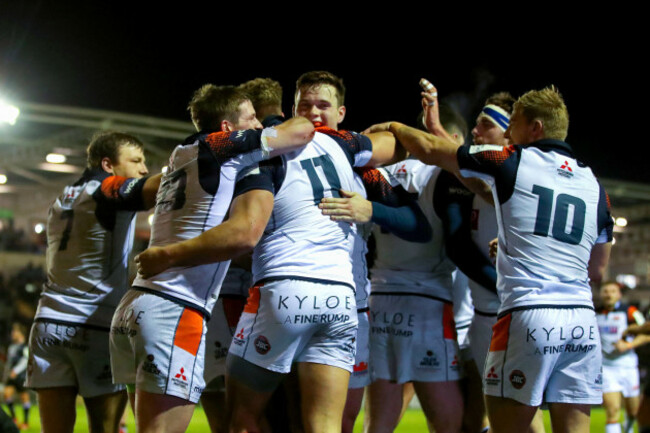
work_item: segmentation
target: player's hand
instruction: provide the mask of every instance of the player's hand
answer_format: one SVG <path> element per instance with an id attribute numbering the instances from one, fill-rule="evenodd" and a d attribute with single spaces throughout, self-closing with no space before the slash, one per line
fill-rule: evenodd
<path id="1" fill-rule="evenodd" d="M 430 87 L 421 92 L 422 99 L 421 101 L 424 112 L 424 124 L 428 131 L 433 134 L 443 129 L 439 117 L 439 112 L 438 95 L 436 87 L 429 83 Z"/>
<path id="2" fill-rule="evenodd" d="M 371 126 L 362 132 L 362 134 L 366 135 L 372 133 L 388 131 L 390 130 L 390 126 L 392 122 L 383 122 L 385 123 L 376 124 Z"/>
<path id="3" fill-rule="evenodd" d="M 636 324 L 632 324 L 623 332 L 622 337 L 623 338 L 627 337 L 629 335 L 638 335 L 640 330 L 640 326 Z"/>
<path id="4" fill-rule="evenodd" d="M 168 269 L 171 265 L 170 259 L 165 249 L 161 247 L 150 247 L 135 257 L 134 261 L 136 262 L 137 270 L 141 277 L 145 278 L 149 278 L 162 272 Z"/>
<path id="5" fill-rule="evenodd" d="M 498 251 L 498 238 L 496 238 L 489 242 L 489 255 L 492 260 L 496 260 Z"/>
<path id="6" fill-rule="evenodd" d="M 622 353 L 626 352 L 631 349 L 631 347 L 630 343 L 622 339 L 617 341 L 614 345 L 616 351 L 620 353 Z"/>
<path id="7" fill-rule="evenodd" d="M 369 222 L 372 216 L 372 203 L 363 198 L 360 194 L 340 189 L 341 198 L 323 198 L 318 206 L 322 211 L 323 215 L 329 215 L 331 220 L 336 221 L 363 223 Z"/>

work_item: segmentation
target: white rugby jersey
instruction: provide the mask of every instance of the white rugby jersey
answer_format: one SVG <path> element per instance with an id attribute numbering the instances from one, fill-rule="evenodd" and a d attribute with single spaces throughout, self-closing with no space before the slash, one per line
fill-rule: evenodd
<path id="1" fill-rule="evenodd" d="M 350 253 L 354 282 L 357 311 L 368 308 L 368 299 L 371 289 L 371 284 L 368 278 L 368 268 L 366 258 L 368 252 L 367 241 L 371 233 L 373 223 L 369 222 L 364 224 L 356 224 L 356 230 L 350 238 Z M 352 191 L 361 195 L 364 199 L 367 198 L 366 189 L 364 186 L 362 177 L 356 173 L 354 175 L 354 182 Z"/>
<path id="2" fill-rule="evenodd" d="M 363 166 L 368 162 L 372 154 L 371 142 L 367 137 L 346 131 L 337 131 L 327 128 L 317 128 L 314 138 L 306 147 L 254 167 L 237 183 L 236 196 L 255 189 L 264 189 L 274 193 L 275 198 L 273 211 L 266 229 L 254 251 L 253 260 L 253 273 L 256 284 L 264 280 L 281 279 L 297 279 L 345 284 L 354 288 L 350 255 L 350 239 L 354 236 L 355 224 L 331 221 L 329 216 L 322 215 L 318 205 L 323 197 L 340 197 L 339 189 L 352 190 L 355 184 L 352 166 Z"/>
<path id="3" fill-rule="evenodd" d="M 237 176 L 240 170 L 267 157 L 268 153 L 263 142 L 265 137 L 273 132 L 266 130 L 244 130 L 229 132 L 199 133 L 189 137 L 184 144 L 176 147 L 171 156 L 168 172 L 164 174 L 158 191 L 151 233 L 150 246 L 161 246 L 193 238 L 222 222 L 229 209 Z M 147 279 L 137 276 L 133 284 L 134 288 L 146 290 L 196 309 L 209 316 L 218 297 L 221 285 L 231 261 L 226 261 L 195 266 L 175 267 Z"/>
<path id="4" fill-rule="evenodd" d="M 617 352 L 614 346 L 616 342 L 622 339 L 623 333 L 628 326 L 632 324 L 642 325 L 645 321 L 643 315 L 636 307 L 626 305 L 618 301 L 613 310 L 609 310 L 602 308 L 597 311 L 597 320 L 603 353 L 603 366 L 626 367 L 634 367 L 638 366 L 638 356 L 634 350 L 629 350 L 623 353 Z"/>
<path id="5" fill-rule="evenodd" d="M 556 140 L 542 140 L 524 147 L 517 145 L 507 147 L 484 145 L 458 148 L 458 160 L 462 175 L 481 177 L 491 183 L 495 200 L 499 230 L 499 252 L 497 260 L 499 294 L 501 302 L 500 313 L 519 307 L 568 306 L 581 306 L 593 308 L 587 270 L 592 247 L 596 243 L 611 241 L 613 224 L 606 194 L 589 168 L 575 159 L 569 144 Z"/>
<path id="6" fill-rule="evenodd" d="M 373 293 L 408 293 L 426 295 L 446 301 L 452 301 L 452 273 L 455 267 L 446 256 L 444 250 L 444 241 L 440 219 L 433 210 L 433 194 L 438 176 L 442 170 L 438 167 L 428 166 L 417 160 L 408 160 L 383 168 L 388 172 L 409 192 L 418 195 L 418 203 L 430 223 L 433 234 L 431 241 L 424 243 L 408 242 L 388 233 L 383 233 L 378 227 L 374 230 L 377 246 L 377 257 L 372 272 Z"/>
<path id="7" fill-rule="evenodd" d="M 478 195 L 474 195 L 471 219 L 471 237 L 474 244 L 483 255 L 483 256 L 489 260 L 489 242 L 498 237 L 498 228 L 495 207 L 484 200 Z M 500 305 L 500 301 L 496 292 L 485 287 L 478 282 L 470 279 L 469 286 L 475 309 L 483 313 L 494 314 L 498 312 Z"/>
<path id="8" fill-rule="evenodd" d="M 47 241 L 46 264 L 48 279 L 44 286 L 34 320 L 52 320 L 74 324 L 82 324 L 108 329 L 115 309 L 128 287 L 128 259 L 132 248 L 134 231 L 133 217 L 135 211 L 144 209 L 141 192 L 146 179 L 136 179 L 113 176 L 100 169 L 94 170 L 87 169 L 76 183 L 66 187 L 49 209 L 47 224 Z"/>

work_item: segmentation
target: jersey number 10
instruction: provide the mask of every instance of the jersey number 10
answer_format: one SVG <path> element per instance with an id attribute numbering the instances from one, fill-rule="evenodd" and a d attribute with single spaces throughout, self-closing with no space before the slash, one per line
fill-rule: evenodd
<path id="1" fill-rule="evenodd" d="M 552 237 L 559 241 L 575 245 L 579 244 L 583 236 L 586 211 L 586 205 L 584 201 L 577 197 L 566 194 L 559 194 L 555 199 L 555 211 L 553 217 L 553 224 L 551 232 Z M 534 185 L 532 190 L 533 194 L 538 195 L 539 199 L 534 231 L 535 235 L 547 237 L 549 233 L 554 196 L 554 190 L 537 185 Z M 573 219 L 571 225 L 571 231 L 567 234 L 566 229 L 570 206 L 573 208 Z"/>

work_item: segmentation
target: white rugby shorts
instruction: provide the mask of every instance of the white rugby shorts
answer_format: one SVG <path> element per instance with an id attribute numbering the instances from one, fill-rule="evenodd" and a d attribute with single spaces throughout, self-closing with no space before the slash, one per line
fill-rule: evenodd
<path id="1" fill-rule="evenodd" d="M 411 381 L 428 382 L 457 381 L 462 377 L 460 357 L 454 320 L 452 304 L 425 296 L 411 295 L 387 295 L 380 293 L 372 293 L 370 299 L 370 348 L 372 380 L 383 379 L 398 383 L 403 383 Z"/>
<path id="2" fill-rule="evenodd" d="M 352 374 L 351 374 L 348 388 L 352 389 L 363 388 L 371 383 L 370 369 L 369 334 L 369 313 L 368 309 L 363 309 L 366 310 L 358 313 L 358 327 L 356 341 L 356 355 Z"/>
<path id="3" fill-rule="evenodd" d="M 117 392 L 126 388 L 122 385 L 113 384 L 110 365 L 109 344 L 109 330 L 97 329 L 83 325 L 68 324 L 51 322 L 44 320 L 35 321 L 32 326 L 29 341 L 29 355 L 25 386 L 32 389 L 75 386 L 82 397 L 89 398 Z"/>
<path id="4" fill-rule="evenodd" d="M 236 329 L 229 351 L 233 354 L 270 371 L 288 373 L 293 362 L 309 362 L 334 366 L 352 372 L 355 358 L 357 315 L 354 291 L 349 286 L 291 279 L 269 281 L 253 286 L 250 290 L 248 300 Z"/>
<path id="5" fill-rule="evenodd" d="M 113 317 L 110 342 L 111 362 L 115 383 L 134 384 L 136 388 L 150 393 L 170 395 L 178 397 L 197 403 L 205 386 L 203 375 L 206 327 L 204 317 L 200 312 L 153 294 L 132 289 L 124 295 Z"/>
<path id="6" fill-rule="evenodd" d="M 494 326 L 490 348 L 485 365 L 483 377 L 484 391 L 486 395 L 510 398 L 527 405 L 538 406 L 544 403 L 600 404 L 602 400 L 601 345 L 594 311 L 588 308 L 562 308 L 535 308 L 513 311 L 500 318 Z"/>
<path id="7" fill-rule="evenodd" d="M 475 313 L 469 329 L 468 338 L 471 343 L 469 347 L 472 353 L 473 358 L 479 371 L 483 371 L 490 345 L 492 334 L 492 328 L 497 320 L 496 314 L 493 316 L 488 316 Z"/>
<path id="8" fill-rule="evenodd" d="M 638 367 L 618 367 L 603 365 L 603 393 L 620 392 L 625 398 L 636 397 L 640 395 L 640 377 Z"/>

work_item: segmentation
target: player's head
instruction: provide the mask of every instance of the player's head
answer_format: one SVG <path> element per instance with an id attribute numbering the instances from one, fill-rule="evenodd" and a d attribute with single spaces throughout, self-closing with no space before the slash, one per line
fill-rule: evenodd
<path id="1" fill-rule="evenodd" d="M 253 105 L 244 91 L 235 86 L 218 86 L 211 84 L 207 84 L 196 90 L 188 106 L 195 128 L 199 131 L 232 131 L 246 129 L 258 129 L 262 126 L 257 119 Z"/>
<path id="2" fill-rule="evenodd" d="M 280 83 L 269 78 L 255 78 L 244 83 L 239 86 L 249 98 L 256 112 L 256 117 L 260 122 L 269 115 L 285 115 L 282 111 L 282 88 Z"/>
<path id="3" fill-rule="evenodd" d="M 515 144 L 529 144 L 535 141 L 545 138 L 549 139 L 564 140 L 568 132 L 569 118 L 567 108 L 561 95 L 555 85 L 539 90 L 530 91 L 523 95 L 515 102 L 509 128 L 505 135 Z"/>
<path id="4" fill-rule="evenodd" d="M 131 135 L 124 133 L 112 131 L 102 131 L 95 134 L 92 138 L 87 148 L 87 166 L 91 169 L 101 169 L 110 174 L 132 178 L 140 178 L 148 174 L 148 170 L 145 163 L 144 149 L 144 145 L 139 139 Z"/>
<path id="5" fill-rule="evenodd" d="M 19 322 L 13 322 L 11 330 L 11 339 L 12 343 L 19 344 L 25 342 L 27 338 L 27 328 Z"/>
<path id="6" fill-rule="evenodd" d="M 344 105 L 345 87 L 342 80 L 331 73 L 326 71 L 311 71 L 300 76 L 297 81 L 294 102 L 293 115 L 306 117 L 317 126 L 326 126 L 334 129 L 338 129 L 338 124 L 342 122 L 345 116 L 346 110 Z"/>
<path id="7" fill-rule="evenodd" d="M 473 142 L 478 145 L 485 144 L 494 144 L 504 146 L 508 144 L 505 136 L 505 132 L 508 127 L 515 100 L 508 92 L 500 92 L 491 96 L 486 100 L 485 105 L 476 120 L 476 125 L 472 130 Z"/>
<path id="8" fill-rule="evenodd" d="M 616 303 L 620 300 L 622 296 L 621 287 L 617 282 L 613 281 L 609 281 L 602 284 L 600 288 L 600 296 L 603 306 L 610 309 L 614 307 Z"/>

